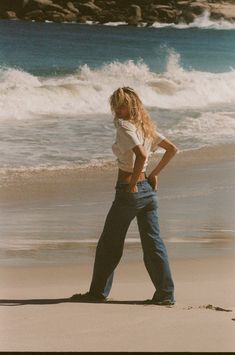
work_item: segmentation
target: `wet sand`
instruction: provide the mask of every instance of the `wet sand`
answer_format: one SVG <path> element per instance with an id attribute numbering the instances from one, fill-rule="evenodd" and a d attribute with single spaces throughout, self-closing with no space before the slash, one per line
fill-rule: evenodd
<path id="1" fill-rule="evenodd" d="M 109 164 L 99 168 L 46 171 L 8 175 L 1 178 L 0 197 L 1 221 L 0 230 L 1 238 L 0 259 L 1 265 L 12 265 L 51 264 L 92 262 L 97 241 L 102 231 L 106 215 L 113 201 L 115 192 L 114 188 L 117 176 L 117 168 L 115 164 Z M 171 258 L 196 257 L 211 255 L 224 256 L 234 256 L 235 226 L 234 214 L 235 208 L 235 184 L 234 180 L 235 172 L 234 145 L 221 145 L 177 154 L 160 173 L 158 186 L 159 216 L 161 235 L 167 245 Z M 137 224 L 135 219 L 131 224 L 127 234 L 124 258 L 139 260 L 142 255 Z M 149 173 L 160 157 L 158 153 L 150 162 L 147 173 Z"/>

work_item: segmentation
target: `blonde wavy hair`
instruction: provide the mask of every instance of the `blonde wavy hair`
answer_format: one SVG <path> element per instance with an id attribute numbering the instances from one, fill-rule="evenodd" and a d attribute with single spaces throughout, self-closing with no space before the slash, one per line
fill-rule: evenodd
<path id="1" fill-rule="evenodd" d="M 156 129 L 157 129 L 157 125 L 152 120 L 149 114 L 145 108 L 143 104 L 138 95 L 133 88 L 127 86 L 125 87 L 121 87 L 114 91 L 112 95 L 109 97 L 109 101 L 111 109 L 112 115 L 113 113 L 116 119 L 116 109 L 120 106 L 125 105 L 128 109 L 128 121 L 132 122 L 137 128 L 141 128 L 143 132 L 145 137 L 152 139 L 154 138 Z"/>

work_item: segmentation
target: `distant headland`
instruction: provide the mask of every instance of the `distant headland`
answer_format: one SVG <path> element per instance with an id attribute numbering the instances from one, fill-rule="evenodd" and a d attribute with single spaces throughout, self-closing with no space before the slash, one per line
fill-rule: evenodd
<path id="1" fill-rule="evenodd" d="M 47 21 L 58 22 L 72 22 L 85 23 L 89 21 L 102 24 L 112 22 L 116 23 L 121 22 L 134 26 L 138 26 L 142 24 L 151 26 L 154 22 L 167 23 L 184 23 L 188 24 L 193 22 L 199 16 L 207 10 L 211 20 L 225 20 L 235 23 L 235 4 L 234 0 L 218 1 L 220 0 L 200 0 L 198 1 L 188 0 L 106 0 L 14 0 L 0 0 L 0 19 L 25 20 L 43 22 Z"/>

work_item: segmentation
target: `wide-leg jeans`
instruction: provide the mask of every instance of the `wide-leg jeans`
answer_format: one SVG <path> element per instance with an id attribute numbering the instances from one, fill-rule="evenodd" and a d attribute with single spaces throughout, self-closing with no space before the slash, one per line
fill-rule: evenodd
<path id="1" fill-rule="evenodd" d="M 112 286 L 114 271 L 118 264 L 122 256 L 125 238 L 129 227 L 132 220 L 136 217 L 143 251 L 143 255 L 145 266 L 156 290 L 152 298 L 157 301 L 169 299 L 175 302 L 174 293 L 174 285 L 171 273 L 167 251 L 164 243 L 160 235 L 160 231 L 158 217 L 158 191 L 154 190 L 147 179 L 137 182 L 138 192 L 126 192 L 127 182 L 117 182 L 115 187 L 116 191 L 114 200 L 107 215 L 102 233 L 97 245 L 92 279 L 89 292 L 95 296 L 103 298 L 108 296 Z"/>

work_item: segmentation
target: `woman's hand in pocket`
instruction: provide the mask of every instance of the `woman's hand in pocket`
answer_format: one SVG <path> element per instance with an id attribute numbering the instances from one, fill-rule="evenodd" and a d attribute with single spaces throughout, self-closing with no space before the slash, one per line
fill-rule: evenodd
<path id="1" fill-rule="evenodd" d="M 130 193 L 134 192 L 138 192 L 138 189 L 137 185 L 132 185 L 128 184 L 126 190 L 126 192 L 132 192 Z"/>
<path id="2" fill-rule="evenodd" d="M 156 176 L 153 176 L 149 175 L 147 179 L 151 186 L 152 186 L 153 190 L 154 190 L 156 191 L 158 187 L 158 178 L 157 174 Z"/>

